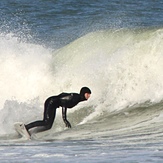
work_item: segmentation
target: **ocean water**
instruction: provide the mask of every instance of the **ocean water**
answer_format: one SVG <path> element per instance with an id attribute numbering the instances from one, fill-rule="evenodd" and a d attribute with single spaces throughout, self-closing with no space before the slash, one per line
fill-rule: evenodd
<path id="1" fill-rule="evenodd" d="M 163 72 L 163 2 L 151 0 L 137 1 L 126 0 L 94 1 L 49 0 L 45 1 L 41 0 L 36 1 L 14 0 L 0 0 L 0 7 L 0 83 L 0 158 L 1 162 L 49 162 L 79 162 L 90 163 L 97 162 L 102 163 L 106 162 L 111 163 L 162 163 L 163 159 Z M 87 101 L 79 104 L 74 108 L 68 110 L 68 119 L 72 125 L 72 129 L 65 128 L 61 114 L 61 107 L 57 111 L 57 116 L 52 129 L 48 131 L 40 133 L 36 133 L 32 135 L 32 140 L 27 140 L 19 136 L 14 129 L 13 124 L 20 121 L 26 123 L 42 118 L 44 101 L 51 95 L 56 95 L 62 92 L 79 92 L 82 86 L 87 86 L 91 88 L 92 92 L 91 98 Z"/>

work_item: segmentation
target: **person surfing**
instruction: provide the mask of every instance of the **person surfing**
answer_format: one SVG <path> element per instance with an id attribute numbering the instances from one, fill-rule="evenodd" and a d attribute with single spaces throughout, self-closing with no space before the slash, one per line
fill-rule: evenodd
<path id="1" fill-rule="evenodd" d="M 91 90 L 87 87 L 82 87 L 79 94 L 77 93 L 62 93 L 56 96 L 52 96 L 46 99 L 45 103 L 44 104 L 44 111 L 43 120 L 35 121 L 28 124 L 24 125 L 25 128 L 29 134 L 30 136 L 30 129 L 35 128 L 35 127 L 40 129 L 36 132 L 40 132 L 45 131 L 51 129 L 52 126 L 56 115 L 56 109 L 60 107 L 62 107 L 62 117 L 64 122 L 66 126 L 66 127 L 71 128 L 71 124 L 70 123 L 67 119 L 67 108 L 72 108 L 78 104 L 80 102 L 88 100 L 91 94 Z"/>

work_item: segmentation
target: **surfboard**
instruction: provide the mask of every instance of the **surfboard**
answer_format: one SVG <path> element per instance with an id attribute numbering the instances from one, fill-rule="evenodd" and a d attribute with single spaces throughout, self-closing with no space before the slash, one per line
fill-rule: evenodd
<path id="1" fill-rule="evenodd" d="M 23 137 L 27 139 L 30 139 L 30 135 L 26 129 L 25 126 L 22 122 L 16 122 L 15 124 L 14 122 L 14 127 L 17 132 Z"/>

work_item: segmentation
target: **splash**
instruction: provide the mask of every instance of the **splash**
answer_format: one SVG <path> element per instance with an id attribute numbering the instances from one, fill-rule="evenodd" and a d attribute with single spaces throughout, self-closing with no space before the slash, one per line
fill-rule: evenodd
<path id="1" fill-rule="evenodd" d="M 0 104 L 1 108 L 2 108 L 4 101 L 7 100 L 15 98 L 20 101 L 26 101 L 36 97 L 47 89 L 46 88 L 47 83 L 50 83 L 49 79 L 50 77 L 49 69 L 48 65 L 50 61 L 50 55 L 48 50 L 39 45 L 29 44 L 30 43 L 19 42 L 18 39 L 11 34 L 8 34 L 4 36 L 2 35 L 0 38 L 0 43 L 1 47 L 0 54 L 1 83 L 0 81 L 1 97 Z"/>
<path id="2" fill-rule="evenodd" d="M 1 48 L 0 53 L 0 77 L 1 75 L 0 88 L 1 96 L 0 100 L 1 122 L 1 135 L 4 131 L 5 134 L 10 129 L 14 122 L 19 121 L 24 121 L 29 120 L 29 117 L 33 117 L 40 113 L 39 108 L 39 101 L 43 101 L 42 99 L 49 89 L 47 91 L 47 84 L 51 89 L 51 81 L 52 75 L 50 72 L 49 64 L 51 59 L 50 50 L 43 47 L 44 46 L 23 42 L 21 42 L 13 33 L 5 34 L 1 33 L 0 38 L 0 44 Z M 33 107 L 37 111 L 31 110 Z M 31 113 L 27 116 L 30 109 Z M 36 103 L 38 106 L 35 107 Z"/>

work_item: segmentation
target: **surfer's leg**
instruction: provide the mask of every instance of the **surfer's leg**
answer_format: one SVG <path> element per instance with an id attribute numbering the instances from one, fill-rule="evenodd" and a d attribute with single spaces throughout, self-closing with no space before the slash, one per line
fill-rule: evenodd
<path id="1" fill-rule="evenodd" d="M 51 129 L 52 126 L 56 115 L 56 108 L 52 108 L 52 107 L 48 109 L 46 113 L 45 115 L 44 113 L 44 120 L 43 121 L 45 122 L 44 129 L 45 130 Z"/>
<path id="2" fill-rule="evenodd" d="M 44 115 L 44 119 L 42 120 L 33 122 L 26 125 L 25 126 L 27 130 L 31 130 L 29 129 L 36 127 L 40 127 L 39 132 L 47 130 L 51 128 L 53 124 L 55 118 L 56 112 L 56 108 L 48 107 L 49 108 L 45 109 Z"/>
<path id="3" fill-rule="evenodd" d="M 36 121 L 28 124 L 26 125 L 25 126 L 27 130 L 28 130 L 32 128 L 40 126 L 44 126 L 45 124 L 46 123 L 42 120 L 38 121 Z"/>

